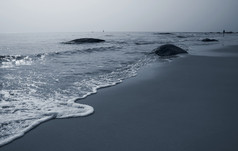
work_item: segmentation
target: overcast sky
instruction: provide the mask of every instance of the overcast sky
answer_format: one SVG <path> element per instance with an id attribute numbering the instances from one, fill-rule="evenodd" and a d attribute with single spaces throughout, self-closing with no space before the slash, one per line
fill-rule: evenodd
<path id="1" fill-rule="evenodd" d="M 224 29 L 231 31 L 238 31 L 238 0 L 0 0 L 0 32 L 72 32 L 77 31 L 75 32 L 103 31 L 101 30 L 110 31 L 174 31 L 220 31 Z"/>

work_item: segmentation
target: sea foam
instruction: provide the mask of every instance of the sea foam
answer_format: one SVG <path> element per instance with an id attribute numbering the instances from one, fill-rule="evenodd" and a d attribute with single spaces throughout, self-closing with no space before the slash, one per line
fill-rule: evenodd
<path id="1" fill-rule="evenodd" d="M 54 100 L 50 101 L 48 99 L 47 103 L 43 100 L 38 100 L 23 98 L 19 98 L 24 100 L 20 101 L 22 102 L 16 101 L 14 103 L 2 100 L 0 103 L 1 112 L 0 119 L 0 146 L 8 143 L 15 139 L 24 135 L 25 133 L 41 123 L 51 119 L 58 118 L 66 118 L 73 117 L 86 116 L 93 113 L 94 111 L 93 107 L 87 105 L 75 103 L 76 98 L 71 100 L 64 102 Z M 11 94 L 7 92 L 1 91 L 1 95 L 5 98 L 10 98 Z"/>

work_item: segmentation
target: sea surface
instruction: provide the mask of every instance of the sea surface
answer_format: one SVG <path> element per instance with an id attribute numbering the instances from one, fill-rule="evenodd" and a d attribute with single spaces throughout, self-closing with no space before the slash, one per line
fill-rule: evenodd
<path id="1" fill-rule="evenodd" d="M 199 54 L 199 51 L 195 51 L 195 46 L 221 46 L 231 44 L 237 44 L 238 38 L 238 34 L 228 34 L 224 37 L 219 33 L 169 33 L 171 34 L 152 32 L 131 32 L 126 33 L 118 32 L 111 33 L 105 32 L 93 32 L 91 33 L 16 33 L 0 34 L 0 146 L 4 145 L 21 136 L 28 131 L 43 122 L 55 118 L 64 118 L 86 116 L 94 112 L 93 107 L 88 105 L 76 103 L 75 101 L 86 97 L 91 94 L 96 93 L 97 89 L 115 85 L 126 79 L 136 76 L 138 71 L 143 67 L 153 62 L 166 59 L 151 54 L 152 50 L 166 43 L 174 44 L 183 48 L 191 54 Z M 69 41 L 78 38 L 99 38 L 107 41 L 102 43 L 72 45 L 62 44 L 61 42 Z M 214 38 L 219 40 L 219 42 L 204 43 L 201 40 L 205 38 Z"/>

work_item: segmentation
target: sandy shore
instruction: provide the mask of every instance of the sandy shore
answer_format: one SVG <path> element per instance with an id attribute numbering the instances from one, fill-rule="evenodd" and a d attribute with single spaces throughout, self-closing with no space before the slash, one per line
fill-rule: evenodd
<path id="1" fill-rule="evenodd" d="M 89 104 L 95 108 L 95 113 L 91 116 L 80 118 L 62 119 L 52 120 L 42 124 L 22 137 L 7 145 L 0 148 L 1 151 L 89 151 L 93 151 L 97 150 L 104 151 L 196 151 L 238 151 L 238 85 L 238 46 L 232 46 L 213 51 L 210 53 L 226 53 L 229 55 L 201 56 L 188 55 L 187 57 L 178 58 L 169 63 L 151 65 L 148 69 L 142 70 L 138 77 L 127 80 L 121 84 L 113 87 L 102 89 L 95 95 L 90 96 L 79 102 Z"/>

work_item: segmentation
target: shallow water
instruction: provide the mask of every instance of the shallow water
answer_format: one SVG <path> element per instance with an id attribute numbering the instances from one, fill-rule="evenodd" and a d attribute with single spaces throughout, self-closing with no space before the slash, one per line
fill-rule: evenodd
<path id="1" fill-rule="evenodd" d="M 29 33 L 27 34 L 0 34 L 0 146 L 5 144 L 20 136 L 42 122 L 54 118 L 64 118 L 90 115 L 95 110 L 91 106 L 80 104 L 73 102 L 76 100 L 97 92 L 97 89 L 100 88 L 114 85 L 123 81 L 123 80 L 137 75 L 137 71 L 142 67 L 158 59 L 158 57 L 149 53 L 160 45 L 170 43 L 175 44 L 187 50 L 192 54 L 196 51 L 192 49 L 197 46 L 219 46 L 233 43 L 237 43 L 238 34 L 233 34 L 222 37 L 222 34 L 212 33 L 174 33 L 170 34 L 148 33 Z M 60 44 L 63 42 L 78 38 L 99 38 L 107 41 L 103 43 L 93 44 L 72 45 Z M 206 37 L 218 39 L 220 42 L 206 43 L 199 41 Z"/>

